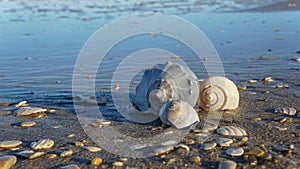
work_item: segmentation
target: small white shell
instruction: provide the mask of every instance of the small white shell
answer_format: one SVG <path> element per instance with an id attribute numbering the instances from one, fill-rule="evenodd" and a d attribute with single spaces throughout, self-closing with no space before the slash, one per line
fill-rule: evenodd
<path id="1" fill-rule="evenodd" d="M 239 93 L 237 88 L 235 84 L 227 78 L 219 76 L 213 76 L 215 77 L 210 77 L 206 79 L 203 81 L 199 81 L 200 91 L 198 102 L 199 106 L 203 109 L 207 111 L 224 110 L 228 110 L 235 109 L 238 107 L 239 101 Z"/>
<path id="2" fill-rule="evenodd" d="M 183 101 L 170 101 L 172 102 L 168 102 L 163 105 L 160 111 L 160 120 L 161 120 L 163 124 L 169 125 L 173 124 L 176 128 L 181 129 L 190 126 L 195 123 L 200 121 L 197 113 L 193 107 L 187 103 Z"/>
<path id="3" fill-rule="evenodd" d="M 217 133 L 222 135 L 235 136 L 245 136 L 247 135 L 246 131 L 240 128 L 241 127 L 229 126 L 224 126 L 222 127 L 218 129 L 217 128 Z"/>
<path id="4" fill-rule="evenodd" d="M 15 112 L 16 114 L 16 116 L 26 116 L 33 115 L 39 113 L 45 112 L 48 110 L 46 109 L 34 107 L 23 107 L 19 109 Z"/>
<path id="5" fill-rule="evenodd" d="M 284 108 L 280 107 L 274 110 L 275 113 L 283 113 L 284 114 L 293 116 L 294 115 L 298 112 L 297 111 L 295 108 Z"/>
<path id="6" fill-rule="evenodd" d="M 132 101 L 132 102 L 137 109 L 143 112 L 145 112 L 151 109 L 153 113 L 158 115 L 159 111 L 164 103 L 174 100 L 182 100 L 193 106 L 197 103 L 197 101 L 199 94 L 199 86 L 198 81 L 196 76 L 188 67 L 170 62 L 166 62 L 165 64 L 157 64 L 151 69 L 145 71 L 140 83 L 136 89 L 136 93 Z"/>

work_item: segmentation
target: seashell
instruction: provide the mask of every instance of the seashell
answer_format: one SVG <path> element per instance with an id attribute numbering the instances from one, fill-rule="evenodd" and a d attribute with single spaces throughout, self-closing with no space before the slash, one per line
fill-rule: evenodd
<path id="1" fill-rule="evenodd" d="M 222 147 L 226 147 L 230 146 L 233 142 L 233 140 L 228 138 L 215 138 L 214 141 L 219 145 Z"/>
<path id="2" fill-rule="evenodd" d="M 54 145 L 54 141 L 49 139 L 45 139 L 43 140 L 39 140 L 41 141 L 31 143 L 30 147 L 36 150 L 41 149 L 46 149 L 50 148 Z"/>
<path id="3" fill-rule="evenodd" d="M 103 162 L 102 158 L 98 157 L 94 158 L 91 160 L 91 165 L 94 166 L 98 166 L 102 164 Z"/>
<path id="4" fill-rule="evenodd" d="M 18 159 L 14 156 L 10 155 L 5 155 L 7 156 L 1 156 L 0 159 L 0 168 L 3 169 L 9 169 L 16 164 L 17 160 Z"/>
<path id="5" fill-rule="evenodd" d="M 48 159 L 53 159 L 57 157 L 57 155 L 55 154 L 47 154 L 46 157 Z"/>
<path id="6" fill-rule="evenodd" d="M 271 78 L 273 77 L 268 76 L 266 77 L 265 77 L 262 81 L 266 83 L 269 83 L 275 81 Z"/>
<path id="7" fill-rule="evenodd" d="M 36 123 L 32 121 L 27 121 L 29 122 L 23 122 L 19 125 L 23 128 L 28 128 L 32 127 L 36 125 Z"/>
<path id="8" fill-rule="evenodd" d="M 246 131 L 238 127 L 232 126 L 224 126 L 222 127 L 218 129 L 217 128 L 217 133 L 222 135 L 235 136 L 245 136 L 247 135 Z"/>
<path id="9" fill-rule="evenodd" d="M 237 167 L 237 163 L 233 161 L 228 160 L 226 161 L 220 162 L 218 168 L 219 169 L 236 169 Z"/>
<path id="10" fill-rule="evenodd" d="M 208 142 L 210 143 L 206 143 L 202 144 L 201 148 L 205 150 L 211 150 L 213 149 L 218 145 L 214 142 Z"/>
<path id="11" fill-rule="evenodd" d="M 226 150 L 226 154 L 233 156 L 240 156 L 244 154 L 244 149 L 240 147 L 238 147 L 236 148 L 228 149 Z"/>
<path id="12" fill-rule="evenodd" d="M 22 141 L 14 140 L 10 140 L 12 141 L 1 141 L 0 144 L 0 148 L 6 148 L 4 149 L 14 148 L 20 146 L 22 143 Z"/>
<path id="13" fill-rule="evenodd" d="M 295 108 L 286 108 L 280 107 L 274 110 L 275 113 L 283 113 L 284 114 L 293 116 L 294 115 L 298 112 L 297 111 Z"/>
<path id="14" fill-rule="evenodd" d="M 16 111 L 15 110 L 16 116 L 26 116 L 33 115 L 39 113 L 45 112 L 48 110 L 46 109 L 34 107 L 23 107 L 21 108 Z"/>
<path id="15" fill-rule="evenodd" d="M 160 120 L 161 120 L 163 124 L 169 125 L 173 125 L 177 128 L 180 129 L 191 126 L 193 124 L 200 121 L 197 113 L 193 107 L 187 103 L 183 101 L 172 101 L 164 104 L 160 111 Z"/>
<path id="16" fill-rule="evenodd" d="M 239 101 L 239 93 L 237 88 L 235 84 L 227 78 L 219 76 L 215 76 L 207 78 L 203 81 L 199 81 L 200 91 L 198 102 L 199 106 L 203 109 L 207 111 L 224 110 L 228 110 L 235 109 L 238 107 Z"/>
<path id="17" fill-rule="evenodd" d="M 73 155 L 73 152 L 70 148 L 69 150 L 63 151 L 60 155 L 60 157 L 69 157 Z"/>
<path id="18" fill-rule="evenodd" d="M 98 152 L 102 150 L 101 148 L 92 146 L 86 146 L 88 147 L 84 147 L 90 152 Z"/>
<path id="19" fill-rule="evenodd" d="M 180 148 L 185 150 L 186 151 L 190 151 L 190 149 L 187 145 L 181 144 L 179 144 L 177 145 L 173 148 L 178 149 Z"/>
<path id="20" fill-rule="evenodd" d="M 35 153 L 28 157 L 30 158 L 27 159 L 32 160 L 39 157 L 43 156 L 45 153 L 46 152 L 37 152 Z"/>
<path id="21" fill-rule="evenodd" d="M 115 161 L 115 163 L 114 161 L 112 165 L 116 167 L 121 167 L 125 164 L 123 162 L 119 161 Z"/>
<path id="22" fill-rule="evenodd" d="M 136 94 L 131 100 L 134 106 L 139 110 L 143 112 L 151 110 L 150 112 L 158 115 L 159 111 L 164 103 L 174 100 L 180 100 L 184 101 L 192 106 L 194 106 L 197 102 L 198 97 L 199 93 L 199 86 L 198 81 L 196 76 L 188 67 L 170 62 L 166 62 L 165 64 L 156 64 L 153 68 L 145 70 L 144 74 L 139 84 L 136 88 Z"/>
<path id="23" fill-rule="evenodd" d="M 35 151 L 30 150 L 27 150 L 19 152 L 18 151 L 17 155 L 20 156 L 27 158 L 28 158 L 35 153 L 33 152 Z"/>
<path id="24" fill-rule="evenodd" d="M 18 103 L 15 107 L 15 108 L 19 108 L 22 107 L 27 106 L 27 101 L 22 101 Z"/>

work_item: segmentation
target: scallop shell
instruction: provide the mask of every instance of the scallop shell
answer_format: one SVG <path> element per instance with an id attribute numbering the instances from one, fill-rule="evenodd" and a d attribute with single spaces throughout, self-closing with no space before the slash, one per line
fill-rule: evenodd
<path id="1" fill-rule="evenodd" d="M 16 116 L 26 116 L 33 115 L 39 113 L 45 112 L 48 110 L 46 109 L 34 107 L 23 107 L 19 109 L 15 112 L 16 114 Z"/>
<path id="2" fill-rule="evenodd" d="M 294 115 L 298 112 L 297 111 L 295 108 L 284 108 L 280 107 L 274 110 L 275 113 L 281 113 L 293 116 Z"/>
<path id="3" fill-rule="evenodd" d="M 199 81 L 200 91 L 198 102 L 201 108 L 207 111 L 224 110 L 228 110 L 235 109 L 238 107 L 239 101 L 239 93 L 237 88 L 235 84 L 227 78 L 219 76 L 214 76 L 206 79 L 202 81 Z"/>
<path id="4" fill-rule="evenodd" d="M 199 94 L 199 86 L 198 81 L 196 76 L 188 67 L 170 62 L 166 62 L 165 64 L 157 64 L 152 68 L 145 71 L 139 84 L 136 89 L 136 94 L 131 101 L 138 110 L 145 112 L 151 109 L 153 113 L 158 115 L 159 111 L 164 103 L 174 100 L 182 100 L 193 106 L 197 103 L 197 101 Z"/>
<path id="5" fill-rule="evenodd" d="M 224 126 L 222 127 L 218 129 L 217 128 L 217 133 L 222 135 L 235 136 L 245 136 L 247 135 L 246 131 L 240 128 L 241 127 L 229 126 Z"/>
<path id="6" fill-rule="evenodd" d="M 187 103 L 183 101 L 170 101 L 172 102 L 168 102 L 163 105 L 160 111 L 160 120 L 161 120 L 163 124 L 170 125 L 174 125 L 176 128 L 181 129 L 190 126 L 195 123 L 200 121 L 198 115 L 193 107 Z"/>

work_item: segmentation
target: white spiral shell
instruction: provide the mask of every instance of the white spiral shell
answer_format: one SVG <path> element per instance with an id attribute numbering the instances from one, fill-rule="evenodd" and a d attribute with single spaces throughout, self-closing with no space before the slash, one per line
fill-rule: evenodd
<path id="1" fill-rule="evenodd" d="M 188 127 L 196 123 L 197 122 L 199 122 L 199 118 L 197 113 L 193 107 L 187 103 L 183 101 L 172 101 L 165 103 L 162 107 L 160 111 L 160 120 L 161 120 L 163 124 L 169 125 L 173 125 L 177 128 L 180 129 Z"/>
<path id="2" fill-rule="evenodd" d="M 227 78 L 219 76 L 214 76 L 206 79 L 202 81 L 199 81 L 200 91 L 199 89 L 200 94 L 199 95 L 198 103 L 201 108 L 207 111 L 224 110 L 228 110 L 235 109 L 238 107 L 239 101 L 239 93 L 237 88 L 235 84 Z"/>
<path id="3" fill-rule="evenodd" d="M 198 81 L 196 76 L 188 67 L 170 62 L 166 62 L 165 64 L 157 64 L 152 68 L 145 71 L 140 83 L 136 88 L 136 94 L 131 101 L 135 107 L 139 110 L 143 112 L 149 111 L 150 108 L 152 112 L 158 115 L 161 108 L 164 103 L 174 100 L 181 100 L 186 102 L 192 106 L 194 106 L 197 102 L 199 94 L 199 86 Z"/>

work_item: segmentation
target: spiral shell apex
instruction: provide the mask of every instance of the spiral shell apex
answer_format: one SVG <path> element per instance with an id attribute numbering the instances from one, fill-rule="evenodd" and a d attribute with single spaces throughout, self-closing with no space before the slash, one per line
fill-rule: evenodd
<path id="1" fill-rule="evenodd" d="M 214 76 L 206 79 L 202 81 L 199 81 L 200 91 L 198 102 L 199 106 L 203 109 L 207 111 L 224 110 L 230 110 L 235 109 L 238 107 L 239 101 L 239 93 L 237 88 L 235 84 L 230 80 L 224 77 L 218 76 Z"/>
<path id="2" fill-rule="evenodd" d="M 197 122 L 199 122 L 199 118 L 197 113 L 193 107 L 187 103 L 183 101 L 170 101 L 172 102 L 168 102 L 163 105 L 160 111 L 160 120 L 161 120 L 163 124 L 169 125 L 173 125 L 177 128 L 180 129 L 188 127 L 196 123 Z"/>
<path id="3" fill-rule="evenodd" d="M 199 94 L 199 86 L 198 81 L 196 76 L 188 67 L 170 62 L 166 62 L 165 64 L 157 64 L 152 68 L 145 71 L 140 83 L 136 88 L 136 93 L 132 100 L 133 105 L 139 110 L 143 112 L 151 110 L 153 113 L 158 115 L 160 110 L 164 103 L 174 100 L 182 100 L 193 106 L 197 103 L 198 98 Z"/>

